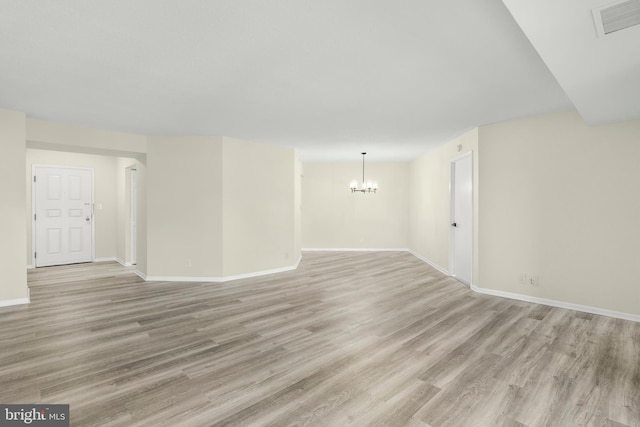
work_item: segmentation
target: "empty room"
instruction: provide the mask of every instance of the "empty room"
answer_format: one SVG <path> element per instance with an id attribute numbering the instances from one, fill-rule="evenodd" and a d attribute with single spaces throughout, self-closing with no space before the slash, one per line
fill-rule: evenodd
<path id="1" fill-rule="evenodd" d="M 158 1 L 0 0 L 0 425 L 145 426 L 640 426 L 640 279 L 633 274 L 640 257 L 640 0 L 565 0 L 360 1 L 228 0 Z"/>

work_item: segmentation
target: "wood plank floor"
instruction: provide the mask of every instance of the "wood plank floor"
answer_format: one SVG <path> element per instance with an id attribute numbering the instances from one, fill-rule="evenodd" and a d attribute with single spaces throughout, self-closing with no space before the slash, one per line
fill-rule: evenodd
<path id="1" fill-rule="evenodd" d="M 640 324 L 627 321 L 477 294 L 407 253 L 388 252 L 382 253 L 306 253 L 297 271 L 221 284 L 142 282 L 132 271 L 111 262 L 30 270 L 31 305 L 0 309 L 0 403 L 70 403 L 72 426 L 328 425 L 332 426 L 640 426 Z"/>

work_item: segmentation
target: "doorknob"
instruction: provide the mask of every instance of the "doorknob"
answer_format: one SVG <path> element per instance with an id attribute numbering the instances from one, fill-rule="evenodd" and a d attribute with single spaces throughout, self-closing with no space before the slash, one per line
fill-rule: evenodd
<path id="1" fill-rule="evenodd" d="M 87 223 L 88 222 L 90 222 L 90 218 L 88 215 L 86 218 Z"/>
<path id="2" fill-rule="evenodd" d="M 456 227 L 457 227 L 457 222 L 456 224 L 455 222 L 451 224 L 451 226 Z"/>

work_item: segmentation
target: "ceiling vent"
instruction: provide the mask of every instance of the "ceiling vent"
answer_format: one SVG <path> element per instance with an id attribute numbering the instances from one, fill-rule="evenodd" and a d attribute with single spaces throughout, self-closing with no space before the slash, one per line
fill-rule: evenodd
<path id="1" fill-rule="evenodd" d="M 629 0 L 604 7 L 593 9 L 594 20 L 598 34 L 601 37 L 633 26 L 640 25 L 640 0 Z"/>

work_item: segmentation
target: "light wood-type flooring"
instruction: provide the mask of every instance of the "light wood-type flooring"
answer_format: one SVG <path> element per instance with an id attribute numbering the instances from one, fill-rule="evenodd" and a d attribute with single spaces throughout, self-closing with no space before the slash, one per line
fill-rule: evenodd
<path id="1" fill-rule="evenodd" d="M 72 426 L 201 426 L 216 425 L 267 426 L 310 425 L 348 426 L 640 426 L 640 323 L 477 294 L 405 252 L 333 253 L 306 252 L 297 271 L 223 283 L 189 283 L 143 282 L 130 270 L 112 262 L 36 269 L 29 272 L 32 302 L 29 306 L 0 308 L 0 403 L 70 403 Z"/>

